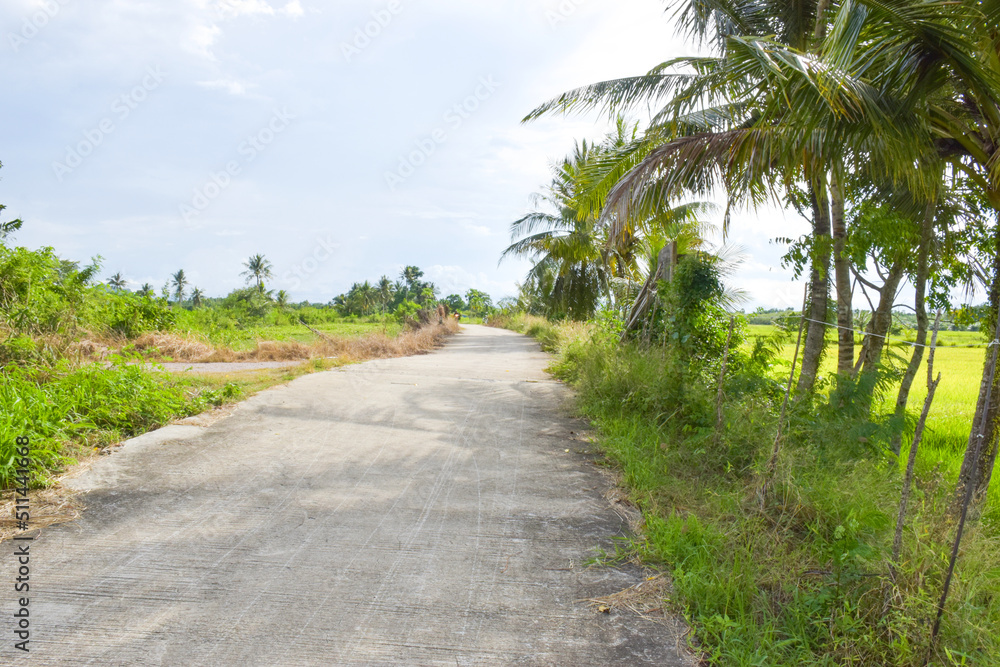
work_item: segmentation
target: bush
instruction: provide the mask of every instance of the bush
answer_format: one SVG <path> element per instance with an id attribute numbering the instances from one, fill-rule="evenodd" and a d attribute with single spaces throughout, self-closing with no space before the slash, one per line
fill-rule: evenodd
<path id="1" fill-rule="evenodd" d="M 25 335 L 65 334 L 74 331 L 78 323 L 78 314 L 84 303 L 89 282 L 98 268 L 96 263 L 82 270 L 74 264 L 60 260 L 49 247 L 34 251 L 23 248 L 8 248 L 0 244 L 0 327 Z"/>
<path id="2" fill-rule="evenodd" d="M 261 324 L 273 307 L 273 303 L 266 293 L 255 287 L 247 287 L 233 290 L 222 302 L 222 306 L 229 316 L 241 326 L 247 326 Z"/>
<path id="3" fill-rule="evenodd" d="M 31 437 L 34 474 L 43 484 L 50 471 L 59 469 L 71 460 L 67 448 L 69 442 L 83 438 L 94 444 L 102 444 L 120 440 L 165 424 L 179 415 L 193 414 L 232 394 L 190 397 L 164 374 L 147 371 L 136 356 L 120 355 L 113 358 L 111 367 L 93 364 L 74 369 L 63 360 L 50 369 L 7 367 L 0 376 L 0 404 L 5 408 L 0 414 L 0 488 L 9 486 L 14 470 L 14 441 L 17 436 Z"/>
<path id="4" fill-rule="evenodd" d="M 176 315 L 164 299 L 144 296 L 128 292 L 107 292 L 100 288 L 95 288 L 89 302 L 88 323 L 91 330 L 104 330 L 110 333 L 130 339 L 136 338 L 147 332 L 171 330 L 176 322 Z"/>

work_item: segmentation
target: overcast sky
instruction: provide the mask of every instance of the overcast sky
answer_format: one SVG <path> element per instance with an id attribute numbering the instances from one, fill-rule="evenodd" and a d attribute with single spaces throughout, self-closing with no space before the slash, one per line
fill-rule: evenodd
<path id="1" fill-rule="evenodd" d="M 530 209 L 529 197 L 549 182 L 551 165 L 571 151 L 574 139 L 600 139 L 608 125 L 596 116 L 554 117 L 522 126 L 519 120 L 539 103 L 577 85 L 642 73 L 663 60 L 696 52 L 676 35 L 660 0 L 172 0 L 3 0 L 0 10 L 0 163 L 0 202 L 26 223 L 14 240 L 29 247 L 53 246 L 59 255 L 76 261 L 103 256 L 102 278 L 121 271 L 133 289 L 148 281 L 158 288 L 180 267 L 210 296 L 223 295 L 243 283 L 241 262 L 261 252 L 274 264 L 274 289 L 286 289 L 293 300 L 327 301 L 357 281 L 398 274 L 403 265 L 418 264 L 445 294 L 477 288 L 498 298 L 513 294 L 528 265 L 496 262 L 509 240 L 509 224 Z M 772 210 L 736 215 L 731 242 L 746 247 L 746 260 L 735 281 L 753 296 L 748 306 L 799 306 L 803 288 L 776 266 L 783 249 L 769 241 L 776 236 L 800 236 L 808 227 L 797 215 Z"/>

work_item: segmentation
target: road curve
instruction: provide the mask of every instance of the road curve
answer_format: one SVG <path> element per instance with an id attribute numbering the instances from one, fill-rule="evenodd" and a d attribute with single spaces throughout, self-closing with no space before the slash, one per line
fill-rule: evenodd
<path id="1" fill-rule="evenodd" d="M 233 415 L 208 427 L 171 426 L 133 440 L 75 480 L 87 510 L 73 523 L 44 529 L 31 544 L 31 652 L 16 651 L 12 614 L 4 612 L 1 664 L 62 665 L 575 665 L 643 664 L 690 665 L 676 625 L 654 623 L 622 610 L 602 614 L 582 600 L 615 593 L 642 580 L 637 571 L 585 567 L 585 561 L 627 528 L 602 495 L 606 483 L 571 432 L 581 427 L 560 408 L 567 389 L 545 376 L 546 357 L 528 337 L 469 325 L 440 351 L 415 357 L 374 361 L 307 376 L 243 402 Z M 2 558 L 11 583 L 15 577 L 10 541 Z M 13 610 L 13 585 L 4 584 L 3 609 Z"/>

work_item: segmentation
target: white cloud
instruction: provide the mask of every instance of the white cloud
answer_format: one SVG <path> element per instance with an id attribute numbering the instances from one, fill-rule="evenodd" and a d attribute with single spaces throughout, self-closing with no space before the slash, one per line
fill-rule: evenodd
<path id="1" fill-rule="evenodd" d="M 197 85 L 209 89 L 222 89 L 232 95 L 245 95 L 247 91 L 247 86 L 239 81 L 231 80 L 216 80 L 212 81 L 203 81 L 197 82 Z"/>
<path id="2" fill-rule="evenodd" d="M 96 0 L 94 11 L 80 11 L 80 3 L 60 0 L 60 11 L 21 53 L 17 67 L 0 70 L 0 87 L 32 114 L 49 119 L 43 125 L 8 123 L 0 127 L 5 162 L 0 181 L 0 200 L 28 222 L 17 241 L 33 246 L 57 242 L 60 255 L 83 260 L 99 253 L 131 280 L 146 274 L 155 286 L 176 268 L 204 271 L 199 286 L 216 295 L 237 286 L 240 263 L 250 254 L 266 251 L 281 275 L 313 256 L 298 246 L 321 235 L 342 240 L 337 259 L 304 280 L 292 298 L 325 301 L 351 284 L 405 263 L 421 265 L 446 294 L 477 288 L 499 298 L 513 293 L 530 264 L 516 259 L 496 264 L 508 241 L 508 225 L 533 208 L 528 195 L 543 190 L 551 178 L 551 167 L 572 149 L 573 139 L 599 139 L 609 125 L 592 114 L 544 118 L 524 126 L 518 121 L 539 103 L 577 85 L 640 72 L 665 59 L 691 50 L 674 38 L 661 4 L 653 1 L 516 0 L 505 3 L 434 0 L 409 3 L 360 61 L 345 67 L 339 44 L 386 2 L 325 4 L 295 0 L 182 0 L 172 3 Z M 107 90 L 122 92 L 148 64 L 162 65 L 173 84 L 134 114 L 54 196 L 49 165 L 106 112 Z M 776 290 L 793 286 L 792 302 L 801 304 L 801 289 L 775 265 L 784 248 L 767 243 L 776 236 L 797 236 L 808 228 L 795 216 L 761 210 L 734 217 L 730 240 L 747 246 L 755 259 L 739 269 L 747 287 L 771 300 Z M 303 131 L 283 136 L 251 162 L 191 228 L 184 227 L 177 208 L 230 158 L 243 158 L 237 147 L 247 131 L 257 130 L 276 104 L 289 105 Z M 382 173 L 398 163 L 398 155 L 439 126 L 449 135 L 418 173 L 394 194 L 385 190 Z M 458 129 L 444 123 L 441 113 L 468 93 L 477 79 L 492 73 L 503 87 Z M 44 0 L 6 0 L 2 13 L 17 27 Z M 545 12 L 580 5 L 553 29 Z M 107 227 L 101 222 L 108 216 L 137 223 Z M 540 48 L 526 56 L 521 45 L 537 41 Z M 54 98 L 66 112 L 50 115 Z M 273 235 L 275 220 L 281 220 L 282 234 Z"/>
<path id="3" fill-rule="evenodd" d="M 222 30 L 217 24 L 245 16 L 275 16 L 279 13 L 292 17 L 302 16 L 304 12 L 299 0 L 292 0 L 277 11 L 266 0 L 191 0 L 196 16 L 194 25 L 182 41 L 183 48 L 190 53 L 215 61 L 216 59 L 211 47 L 219 40 Z"/>
<path id="4" fill-rule="evenodd" d="M 280 11 L 282 13 L 288 16 L 295 18 L 303 16 L 305 12 L 299 0 L 292 0 L 285 5 Z"/>
<path id="5" fill-rule="evenodd" d="M 802 307 L 803 298 L 804 282 L 795 282 L 788 280 L 780 280 L 757 278 L 734 279 L 734 285 L 748 292 L 751 297 L 749 303 L 743 305 L 750 311 L 758 306 L 768 308 L 789 308 L 797 311 Z"/>
<path id="6" fill-rule="evenodd" d="M 218 0 L 214 4 L 213 8 L 225 19 L 238 17 L 244 15 L 274 15 L 276 10 L 263 0 Z"/>
<path id="7" fill-rule="evenodd" d="M 182 46 L 184 50 L 195 55 L 200 56 L 209 60 L 215 60 L 215 57 L 211 50 L 211 48 L 221 33 L 221 28 L 214 24 L 208 25 L 196 25 L 192 27 L 182 41 Z"/>

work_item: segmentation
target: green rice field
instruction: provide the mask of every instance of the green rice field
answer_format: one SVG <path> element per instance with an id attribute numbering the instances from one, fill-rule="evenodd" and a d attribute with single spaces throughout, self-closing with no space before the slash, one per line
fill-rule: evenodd
<path id="1" fill-rule="evenodd" d="M 941 380 L 935 394 L 920 452 L 918 467 L 923 470 L 929 470 L 937 466 L 946 474 L 957 476 L 968 439 L 977 399 L 987 345 L 981 332 L 957 332 L 945 331 L 939 333 L 934 362 L 934 375 L 941 374 Z M 927 349 L 922 364 L 910 394 L 909 404 L 911 413 L 919 413 L 927 393 Z M 913 348 L 905 342 L 914 340 L 914 332 L 910 331 L 890 340 L 888 354 L 897 366 L 907 364 Z M 836 345 L 834 337 L 829 335 L 827 350 L 822 363 L 822 373 L 835 374 L 836 358 Z M 782 347 L 782 356 L 785 363 L 778 372 L 786 374 L 795 350 L 793 339 Z M 748 325 L 750 336 L 766 336 L 775 332 L 775 327 L 766 325 Z M 887 392 L 882 405 L 882 412 L 891 412 L 898 388 L 898 383 Z M 1000 509 L 1000 501 L 995 492 L 991 494 L 990 506 Z M 860 348 L 861 337 L 857 336 L 856 343 Z M 908 445 L 904 438 L 904 451 Z"/>

